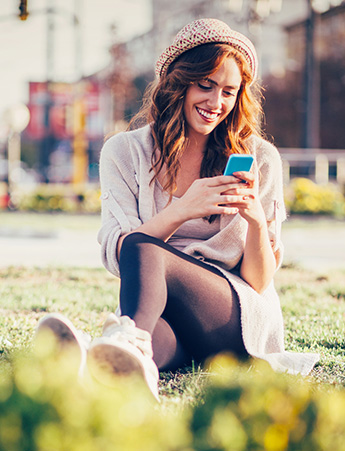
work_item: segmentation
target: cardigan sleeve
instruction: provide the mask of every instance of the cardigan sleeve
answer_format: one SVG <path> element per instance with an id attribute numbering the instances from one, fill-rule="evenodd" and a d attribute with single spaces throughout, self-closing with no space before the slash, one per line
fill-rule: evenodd
<path id="1" fill-rule="evenodd" d="M 270 241 L 278 262 L 278 267 L 281 265 L 283 257 L 283 245 L 281 239 L 281 229 L 282 223 L 286 218 L 286 213 L 284 201 L 283 185 L 282 164 L 280 155 L 276 147 L 266 141 L 262 140 L 256 148 L 256 155 L 258 167 L 259 181 L 259 189 L 260 199 L 264 209 L 268 225 L 268 229 Z"/>
<path id="2" fill-rule="evenodd" d="M 132 150 L 125 133 L 121 133 L 109 139 L 104 145 L 101 152 L 100 161 L 100 175 L 102 210 L 102 225 L 97 238 L 101 246 L 101 253 L 102 261 L 106 269 L 116 276 L 119 276 L 119 266 L 117 256 L 117 245 L 119 237 L 140 226 L 142 222 L 139 217 L 137 200 L 138 196 L 138 186 Z"/>

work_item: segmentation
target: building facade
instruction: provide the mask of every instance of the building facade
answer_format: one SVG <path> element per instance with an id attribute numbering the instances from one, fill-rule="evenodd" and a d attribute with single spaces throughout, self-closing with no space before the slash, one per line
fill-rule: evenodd
<path id="1" fill-rule="evenodd" d="M 313 12 L 311 17 L 307 20 L 300 20 L 285 27 L 286 39 L 286 63 L 284 76 L 280 78 L 271 77 L 267 82 L 269 87 L 265 108 L 269 133 L 276 137 L 280 146 L 287 147 L 301 147 L 331 149 L 344 149 L 345 135 L 343 124 L 345 114 L 344 100 L 345 94 L 345 1 L 341 4 L 322 13 Z M 276 111 L 280 104 L 280 119 L 277 118 Z M 312 34 L 314 38 L 307 43 L 307 36 Z"/>

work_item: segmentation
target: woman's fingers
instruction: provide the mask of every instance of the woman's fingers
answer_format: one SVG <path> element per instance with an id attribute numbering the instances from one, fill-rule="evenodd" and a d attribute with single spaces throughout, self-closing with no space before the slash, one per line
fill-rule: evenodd
<path id="1" fill-rule="evenodd" d="M 220 200 L 219 204 L 243 205 L 244 203 L 248 203 L 248 201 L 250 202 L 255 199 L 255 198 L 254 194 L 250 193 L 246 193 L 246 194 L 237 195 L 233 195 L 225 194 L 227 195 L 222 194 L 219 196 Z"/>
<path id="2" fill-rule="evenodd" d="M 254 177 L 252 174 L 243 172 L 238 174 L 249 174 L 246 180 L 241 181 L 239 178 L 232 176 L 218 176 L 200 179 L 196 180 L 193 184 L 195 189 L 204 191 L 210 189 L 214 192 L 223 193 L 233 189 L 242 189 L 248 186 L 254 182 Z"/>
<path id="3" fill-rule="evenodd" d="M 236 177 L 232 176 L 226 176 L 222 175 L 220 176 L 216 176 L 208 178 L 200 179 L 206 182 L 209 187 L 227 186 L 228 185 L 230 186 L 234 184 L 238 184 L 240 180 Z"/>
<path id="4" fill-rule="evenodd" d="M 233 204 L 240 203 L 243 199 L 244 196 L 230 195 L 220 195 L 219 198 L 219 204 Z"/>
<path id="5" fill-rule="evenodd" d="M 255 177 L 253 173 L 252 172 L 240 171 L 242 172 L 237 172 L 233 174 L 235 177 L 239 179 L 248 184 L 253 185 L 255 181 Z"/>
<path id="6" fill-rule="evenodd" d="M 224 185 L 243 184 L 243 182 L 250 183 L 254 183 L 255 177 L 253 173 L 244 171 L 240 171 L 242 172 L 237 172 L 230 176 L 222 175 L 199 179 L 199 181 L 205 183 L 207 186 L 212 187 L 220 186 Z"/>
<path id="7" fill-rule="evenodd" d="M 234 215 L 238 213 L 239 212 L 238 208 L 235 207 L 219 206 L 219 210 L 220 209 L 217 213 L 217 214 Z"/>
<path id="8" fill-rule="evenodd" d="M 229 176 L 219 176 L 195 180 L 186 192 L 180 199 L 179 203 L 182 210 L 186 212 L 186 216 L 189 219 L 208 216 L 214 214 L 235 214 L 244 209 L 252 208 L 254 196 L 252 196 L 253 190 L 249 185 L 253 179 L 251 174 L 246 178 L 250 182 L 241 183 L 237 177 Z"/>

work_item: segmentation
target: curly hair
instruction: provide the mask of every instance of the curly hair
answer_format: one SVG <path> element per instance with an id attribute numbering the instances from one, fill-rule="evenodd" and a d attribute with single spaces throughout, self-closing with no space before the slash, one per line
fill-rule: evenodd
<path id="1" fill-rule="evenodd" d="M 186 147 L 188 138 L 184 113 L 184 98 L 187 90 L 190 85 L 204 79 L 213 74 L 220 68 L 226 58 L 234 58 L 240 69 L 242 81 L 233 110 L 210 134 L 204 154 L 200 171 L 200 178 L 219 175 L 223 172 L 228 156 L 232 153 L 250 153 L 246 143 L 247 138 L 253 134 L 260 135 L 261 105 L 261 94 L 260 87 L 252 79 L 251 73 L 247 63 L 241 54 L 228 44 L 212 43 L 198 46 L 184 53 L 170 65 L 167 72 L 149 86 L 145 94 L 143 107 L 130 123 L 130 129 L 144 118 L 146 123 L 150 123 L 155 146 L 152 158 L 152 165 L 151 169 L 154 173 L 151 182 L 155 180 L 165 164 L 166 170 L 163 189 L 169 193 L 171 198 L 176 188 L 176 180 L 180 165 L 180 159 Z"/>

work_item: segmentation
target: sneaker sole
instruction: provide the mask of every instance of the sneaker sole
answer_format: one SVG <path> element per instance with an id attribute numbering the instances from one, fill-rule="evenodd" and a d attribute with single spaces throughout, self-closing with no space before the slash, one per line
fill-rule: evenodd
<path id="1" fill-rule="evenodd" d="M 43 318 L 38 325 L 35 336 L 38 337 L 41 331 L 43 333 L 46 331 L 51 332 L 55 338 L 57 350 L 62 353 L 68 352 L 72 355 L 78 358 L 77 370 L 80 377 L 82 378 L 86 361 L 86 356 L 78 342 L 73 324 L 69 322 L 69 320 L 65 318 L 61 318 L 57 315 L 52 315 L 54 316 Z"/>
<path id="2" fill-rule="evenodd" d="M 68 324 L 68 320 L 59 319 L 61 318 L 53 316 L 48 318 L 44 318 L 39 324 L 36 332 L 36 336 L 42 331 L 47 330 L 52 332 L 56 338 L 57 342 L 62 350 L 66 347 L 75 346 L 79 348 L 78 341 L 73 330 L 74 328 L 73 324 Z"/>
<path id="3" fill-rule="evenodd" d="M 145 379 L 145 374 L 143 366 L 139 359 L 127 350 L 119 346 L 112 344 L 101 343 L 93 345 L 88 353 L 88 364 L 89 370 L 93 377 L 100 382 L 106 385 L 115 386 L 117 377 L 132 375 L 138 375 Z"/>

